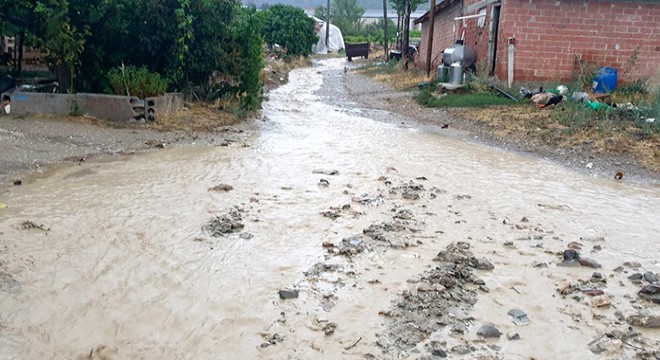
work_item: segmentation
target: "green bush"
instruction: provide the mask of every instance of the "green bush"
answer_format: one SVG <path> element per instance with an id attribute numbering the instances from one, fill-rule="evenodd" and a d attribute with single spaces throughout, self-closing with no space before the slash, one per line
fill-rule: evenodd
<path id="1" fill-rule="evenodd" d="M 108 72 L 107 77 L 110 84 L 112 93 L 119 95 L 126 95 L 135 96 L 142 99 L 149 97 L 162 95 L 166 92 L 168 85 L 168 80 L 157 73 L 149 71 L 146 67 L 127 66 L 123 68 L 113 68 Z"/>
<path id="2" fill-rule="evenodd" d="M 278 44 L 286 48 L 289 55 L 302 56 L 310 56 L 312 47 L 318 40 L 315 30 L 315 21 L 311 18 L 300 8 L 289 5 L 283 5 L 279 4 L 271 6 L 268 10 L 260 12 L 260 16 L 264 19 L 264 26 L 262 32 L 264 39 L 268 44 L 273 45 Z"/>

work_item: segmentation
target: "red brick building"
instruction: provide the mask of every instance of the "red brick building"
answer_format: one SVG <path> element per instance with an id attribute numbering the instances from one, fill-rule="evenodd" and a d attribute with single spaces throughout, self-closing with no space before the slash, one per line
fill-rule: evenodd
<path id="1" fill-rule="evenodd" d="M 507 81 L 511 69 L 514 81 L 569 80 L 581 63 L 598 66 L 610 66 L 618 69 L 620 80 L 628 81 L 660 75 L 660 0 L 438 0 L 435 8 L 436 14 L 434 23 L 432 60 L 433 68 L 437 67 L 441 60 L 439 53 L 458 39 L 464 39 L 465 45 L 477 52 L 479 72 L 485 71 Z M 422 42 L 418 64 L 425 67 L 430 18 L 428 12 L 415 21 L 422 24 Z M 632 58 L 636 58 L 636 65 L 624 80 L 622 74 Z M 486 15 L 479 17 L 471 16 L 480 14 Z M 454 20 L 461 17 L 468 19 Z M 509 69 L 510 62 L 514 68 Z"/>

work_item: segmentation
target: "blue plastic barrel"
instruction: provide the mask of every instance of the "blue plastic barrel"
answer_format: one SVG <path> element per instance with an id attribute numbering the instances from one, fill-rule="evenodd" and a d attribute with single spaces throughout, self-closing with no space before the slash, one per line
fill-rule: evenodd
<path id="1" fill-rule="evenodd" d="M 616 88 L 618 80 L 618 72 L 616 68 L 610 67 L 599 67 L 597 74 L 594 80 L 592 91 L 600 93 L 609 93 L 613 92 Z"/>

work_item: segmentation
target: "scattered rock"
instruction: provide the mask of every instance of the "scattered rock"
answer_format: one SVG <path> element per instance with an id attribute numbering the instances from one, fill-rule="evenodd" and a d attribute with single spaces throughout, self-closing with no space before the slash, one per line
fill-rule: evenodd
<path id="1" fill-rule="evenodd" d="M 660 304 L 660 285 L 656 284 L 652 284 L 646 286 L 639 291 L 638 295 L 643 298 L 657 304 Z"/>
<path id="2" fill-rule="evenodd" d="M 328 336 L 334 334 L 335 331 L 337 326 L 336 324 L 337 323 L 331 322 L 324 326 L 322 330 L 326 336 Z"/>
<path id="3" fill-rule="evenodd" d="M 659 280 L 657 275 L 652 273 L 653 272 L 646 272 L 643 274 L 644 280 L 645 280 L 650 283 L 657 283 Z"/>
<path id="4" fill-rule="evenodd" d="M 233 186 L 225 184 L 219 184 L 207 190 L 212 191 L 222 191 L 226 192 L 230 191 L 234 189 Z"/>
<path id="5" fill-rule="evenodd" d="M 485 258 L 478 259 L 474 258 L 473 259 L 472 261 L 475 268 L 482 270 L 492 270 L 495 268 L 494 267 L 490 261 Z"/>
<path id="6" fill-rule="evenodd" d="M 631 268 L 640 268 L 641 266 L 642 265 L 638 262 L 632 261 L 627 261 L 623 263 L 623 266 Z"/>
<path id="7" fill-rule="evenodd" d="M 320 179 L 319 182 L 318 186 L 323 187 L 328 187 L 330 183 L 329 182 L 328 180 L 324 179 Z"/>
<path id="8" fill-rule="evenodd" d="M 529 222 L 529 219 L 525 216 L 523 216 L 521 220 L 521 222 Z"/>
<path id="9" fill-rule="evenodd" d="M 296 289 L 283 289 L 278 291 L 278 292 L 280 299 L 284 300 L 289 299 L 293 299 L 298 298 L 300 292 Z"/>
<path id="10" fill-rule="evenodd" d="M 642 315 L 632 315 L 634 316 L 629 316 L 626 320 L 628 324 L 635 326 L 643 327 L 648 328 L 660 328 L 660 316 Z"/>
<path id="11" fill-rule="evenodd" d="M 592 352 L 597 354 L 606 353 L 613 353 L 618 351 L 622 346 L 622 341 L 618 339 L 612 339 L 607 337 L 603 335 L 598 339 L 595 340 L 590 343 L 589 347 Z"/>
<path id="12" fill-rule="evenodd" d="M 477 335 L 481 336 L 485 338 L 498 338 L 503 334 L 492 324 L 483 324 L 479 329 L 477 333 Z"/>
<path id="13" fill-rule="evenodd" d="M 507 314 L 512 317 L 513 323 L 520 326 L 529 324 L 530 320 L 525 312 L 519 309 L 511 309 Z"/>
<path id="14" fill-rule="evenodd" d="M 334 220 L 342 216 L 340 212 L 338 211 L 331 210 L 327 211 L 324 211 L 320 213 L 323 216 Z"/>
<path id="15" fill-rule="evenodd" d="M 260 346 L 261 348 L 265 348 L 270 346 L 275 345 L 284 341 L 284 337 L 276 333 L 272 335 L 265 334 L 261 335 L 265 338 L 266 342 L 262 343 Z"/>
<path id="16" fill-rule="evenodd" d="M 593 297 L 591 303 L 592 307 L 598 308 L 607 307 L 611 306 L 611 301 L 609 297 L 605 295 L 601 295 Z"/>
<path id="17" fill-rule="evenodd" d="M 581 266 L 595 268 L 601 268 L 601 265 L 597 262 L 594 260 L 582 257 L 580 257 L 579 256 L 578 261 Z"/>
<path id="18" fill-rule="evenodd" d="M 22 180 L 18 179 L 20 180 L 15 180 L 13 183 L 13 185 L 18 186 L 22 185 Z"/>
<path id="19" fill-rule="evenodd" d="M 250 233 L 244 232 L 245 233 L 241 233 L 239 236 L 241 239 L 248 240 L 252 239 L 254 236 L 254 235 Z"/>
<path id="20" fill-rule="evenodd" d="M 244 224 L 242 222 L 242 216 L 238 209 L 232 209 L 226 214 L 212 219 L 206 224 L 202 226 L 202 230 L 209 235 L 215 237 L 223 236 L 223 235 L 231 233 L 240 232 L 244 228 Z"/>
<path id="21" fill-rule="evenodd" d="M 521 340 L 520 339 L 520 335 L 517 333 L 511 333 L 507 334 L 507 339 L 511 341 Z"/>
<path id="22" fill-rule="evenodd" d="M 465 355 L 470 353 L 471 352 L 470 348 L 464 345 L 454 345 L 450 350 L 452 353 L 456 353 L 461 355 Z"/>
<path id="23" fill-rule="evenodd" d="M 629 280 L 634 281 L 639 281 L 643 279 L 643 275 L 640 273 L 634 273 L 629 276 L 628 277 Z"/>

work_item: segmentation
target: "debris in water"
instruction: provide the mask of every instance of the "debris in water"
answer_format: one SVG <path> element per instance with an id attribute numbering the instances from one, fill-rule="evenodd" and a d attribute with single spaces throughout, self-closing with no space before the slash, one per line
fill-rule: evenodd
<path id="1" fill-rule="evenodd" d="M 362 337 L 359 338 L 352 344 L 344 348 L 345 350 L 349 350 L 356 346 L 362 339 Z"/>
<path id="2" fill-rule="evenodd" d="M 38 229 L 46 232 L 50 231 L 50 228 L 45 228 L 45 226 L 34 223 L 33 221 L 27 220 L 22 223 L 22 228 L 26 230 L 33 229 Z"/>
<path id="3" fill-rule="evenodd" d="M 640 315 L 632 315 L 634 316 L 629 316 L 626 320 L 628 324 L 641 327 L 648 328 L 660 328 L 660 316 Z"/>
<path id="4" fill-rule="evenodd" d="M 213 218 L 206 224 L 202 226 L 202 231 L 206 233 L 211 236 L 216 237 L 222 236 L 226 234 L 240 232 L 244 228 L 244 224 L 242 222 L 242 217 L 237 209 L 232 209 L 227 214 Z"/>
<path id="5" fill-rule="evenodd" d="M 622 174 L 624 173 L 619 171 L 615 174 L 614 179 L 618 180 L 622 180 L 624 174 Z"/>
<path id="6" fill-rule="evenodd" d="M 207 190 L 212 191 L 223 191 L 227 192 L 233 190 L 234 188 L 233 186 L 225 184 L 219 184 Z"/>
<path id="7" fill-rule="evenodd" d="M 334 175 L 338 175 L 340 171 L 336 170 L 331 170 L 317 169 L 312 171 L 313 174 L 321 174 L 333 176 Z"/>
<path id="8" fill-rule="evenodd" d="M 22 185 L 22 180 L 18 179 L 20 180 L 15 180 L 13 183 L 13 185 L 18 186 Z"/>
<path id="9" fill-rule="evenodd" d="M 318 185 L 322 187 L 328 187 L 330 183 L 329 182 L 328 180 L 324 179 L 320 179 Z"/>

